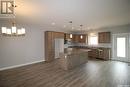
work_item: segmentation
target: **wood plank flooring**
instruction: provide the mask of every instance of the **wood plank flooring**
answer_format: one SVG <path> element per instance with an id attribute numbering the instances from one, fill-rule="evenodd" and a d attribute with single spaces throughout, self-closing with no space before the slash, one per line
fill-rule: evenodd
<path id="1" fill-rule="evenodd" d="M 58 64 L 57 66 L 57 61 L 55 61 L 51 63 L 39 63 L 31 65 L 13 69 L 8 70 L 0 72 L 0 87 L 130 87 L 130 65 L 129 67 L 127 63 L 118 62 L 116 61 L 112 61 L 94 60 L 89 60 L 88 63 L 82 65 L 78 67 L 68 71 L 65 71 L 59 68 Z"/>

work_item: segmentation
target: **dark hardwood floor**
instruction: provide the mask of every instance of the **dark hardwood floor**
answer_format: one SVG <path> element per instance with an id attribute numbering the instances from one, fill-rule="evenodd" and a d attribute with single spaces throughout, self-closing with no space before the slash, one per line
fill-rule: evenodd
<path id="1" fill-rule="evenodd" d="M 124 63 L 115 61 L 111 61 L 93 60 L 89 60 L 88 63 L 82 65 L 78 67 L 68 71 L 63 71 L 65 70 L 60 69 L 56 62 L 57 61 L 50 63 L 39 63 L 31 65 L 13 69 L 8 70 L 0 72 L 0 87 L 130 87 L 130 65 L 129 67 L 127 63 Z"/>

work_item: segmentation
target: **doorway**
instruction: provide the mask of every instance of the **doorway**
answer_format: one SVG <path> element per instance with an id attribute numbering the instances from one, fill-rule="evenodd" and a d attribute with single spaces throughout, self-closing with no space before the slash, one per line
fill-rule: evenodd
<path id="1" fill-rule="evenodd" d="M 127 62 L 129 62 L 129 34 L 128 33 L 124 33 L 122 34 L 113 34 L 113 51 L 112 49 L 113 53 L 113 60 L 117 60 Z"/>

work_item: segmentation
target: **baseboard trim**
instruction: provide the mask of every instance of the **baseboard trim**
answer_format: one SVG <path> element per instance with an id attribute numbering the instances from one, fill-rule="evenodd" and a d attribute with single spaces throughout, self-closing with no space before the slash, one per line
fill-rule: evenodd
<path id="1" fill-rule="evenodd" d="M 130 61 L 121 60 L 119 59 L 114 58 L 110 59 L 113 61 L 117 61 L 121 62 L 130 63 Z"/>
<path id="2" fill-rule="evenodd" d="M 39 60 L 41 61 L 36 61 L 28 63 L 17 65 L 7 67 L 1 68 L 0 67 L 0 71 L 11 69 L 20 67 L 29 65 L 42 62 L 45 62 L 45 60 Z"/>

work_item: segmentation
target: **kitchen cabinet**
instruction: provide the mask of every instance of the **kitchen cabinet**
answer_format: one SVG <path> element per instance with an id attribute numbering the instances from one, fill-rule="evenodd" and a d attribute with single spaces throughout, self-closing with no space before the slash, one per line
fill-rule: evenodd
<path id="1" fill-rule="evenodd" d="M 111 55 L 110 50 L 110 48 L 99 48 L 99 57 L 98 58 L 106 60 L 109 60 L 111 56 L 110 53 Z"/>
<path id="2" fill-rule="evenodd" d="M 49 62 L 54 60 L 54 55 L 55 57 L 54 53 L 55 55 L 54 46 L 54 37 L 55 37 L 53 32 L 47 31 L 45 33 L 45 61 Z"/>
<path id="3" fill-rule="evenodd" d="M 56 32 L 50 31 L 46 31 L 45 34 L 45 60 L 46 62 L 50 62 L 54 60 L 55 54 L 55 39 L 58 38 L 63 38 L 64 40 L 64 33 L 62 32 Z"/>
<path id="4" fill-rule="evenodd" d="M 89 52 L 88 53 L 89 58 L 96 58 L 105 60 L 109 60 L 111 56 L 111 49 L 109 48 L 88 48 L 92 50 Z"/>
<path id="5" fill-rule="evenodd" d="M 81 34 L 74 34 L 72 40 L 73 42 L 78 43 L 86 43 L 87 41 L 87 35 L 86 34 L 82 34 L 82 38 L 81 39 Z"/>
<path id="6" fill-rule="evenodd" d="M 99 56 L 98 50 L 95 48 L 93 49 L 92 47 L 91 52 L 90 50 L 88 54 L 89 58 L 98 58 Z"/>
<path id="7" fill-rule="evenodd" d="M 62 32 L 52 32 L 55 34 L 55 38 L 64 38 L 64 33 Z"/>
<path id="8" fill-rule="evenodd" d="M 71 39 L 72 42 L 77 43 L 87 43 L 88 39 L 88 38 L 87 34 L 76 34 L 72 34 L 72 38 L 70 38 L 70 34 L 67 34 L 66 32 L 65 36 L 65 40 Z M 83 37 L 84 38 L 79 37 L 82 35 Z"/>
<path id="9" fill-rule="evenodd" d="M 99 32 L 98 35 L 98 42 L 101 43 L 110 43 L 111 41 L 111 33 L 109 32 Z"/>
<path id="10" fill-rule="evenodd" d="M 88 41 L 87 34 L 81 34 L 80 34 L 79 37 L 78 41 L 79 39 L 79 43 L 87 43 Z M 81 36 L 81 35 L 82 35 L 82 39 Z"/>
<path id="11" fill-rule="evenodd" d="M 65 35 L 64 36 L 66 37 L 64 37 L 66 41 L 67 40 L 70 39 L 70 34 L 65 33 Z"/>
<path id="12" fill-rule="evenodd" d="M 79 43 L 79 35 L 75 34 L 73 34 L 73 36 L 72 41 L 76 43 Z"/>

